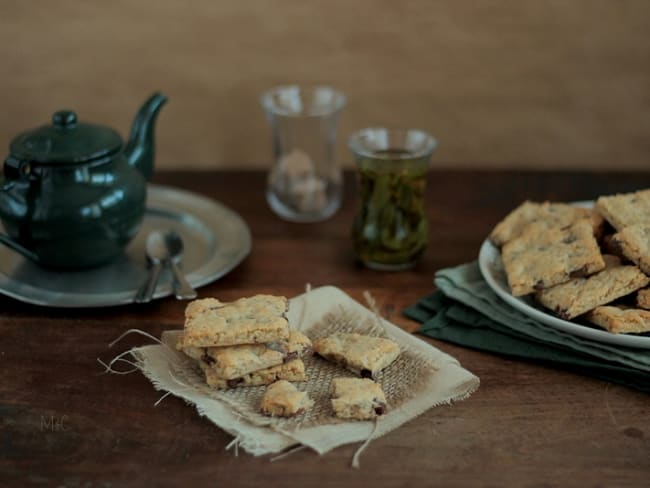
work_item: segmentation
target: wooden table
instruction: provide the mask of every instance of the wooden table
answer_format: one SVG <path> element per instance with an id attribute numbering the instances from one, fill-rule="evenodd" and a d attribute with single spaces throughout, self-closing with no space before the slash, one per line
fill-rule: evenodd
<path id="1" fill-rule="evenodd" d="M 224 450 L 232 438 L 200 416 L 181 400 L 170 396 L 154 408 L 160 395 L 142 374 L 103 375 L 96 358 L 109 359 L 115 354 L 106 345 L 128 328 L 139 328 L 154 334 L 181 326 L 185 303 L 169 298 L 147 304 L 93 310 L 45 309 L 4 298 L 0 298 L 0 486 L 331 486 L 344 487 L 425 486 L 648 486 L 650 482 L 650 397 L 636 391 L 540 365 L 506 359 L 436 341 L 430 343 L 459 359 L 464 367 L 481 377 L 481 387 L 468 400 L 431 410 L 397 430 L 373 442 L 361 458 L 361 470 L 351 470 L 349 461 L 359 445 L 347 445 L 321 457 L 305 449 L 277 462 Z M 495 222 L 523 199 L 577 200 L 650 186 L 650 174 L 478 172 L 432 172 L 427 199 L 432 235 L 427 253 L 414 270 L 396 273 L 373 272 L 355 264 L 350 245 L 350 223 L 355 210 L 353 175 L 347 174 L 345 203 L 339 213 L 327 222 L 308 225 L 287 223 L 273 217 L 264 200 L 265 175 L 260 172 L 212 173 L 164 173 L 156 175 L 155 182 L 180 187 L 217 199 L 242 215 L 253 232 L 253 252 L 241 265 L 223 279 L 200 289 L 200 296 L 214 296 L 227 300 L 264 291 L 294 296 L 302 292 L 306 285 L 337 285 L 359 301 L 368 289 L 392 322 L 412 332 L 418 325 L 402 317 L 399 311 L 433 289 L 432 278 L 437 269 L 475 259 L 480 245 Z M 133 336 L 120 343 L 121 350 L 148 342 Z"/>

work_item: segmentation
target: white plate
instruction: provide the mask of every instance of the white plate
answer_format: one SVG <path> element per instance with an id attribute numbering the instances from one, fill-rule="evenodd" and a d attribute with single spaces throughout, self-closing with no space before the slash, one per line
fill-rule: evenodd
<path id="1" fill-rule="evenodd" d="M 148 275 L 145 253 L 146 235 L 153 230 L 175 229 L 184 239 L 183 268 L 189 283 L 196 288 L 222 277 L 238 265 L 251 251 L 251 235 L 247 224 L 237 213 L 216 201 L 194 193 L 162 185 L 148 185 L 147 206 L 142 226 L 123 254 L 107 265 L 95 269 L 64 272 L 44 269 L 29 261 L 5 246 L 0 246 L 0 293 L 25 302 L 42 306 L 76 308 L 109 306 L 133 303 L 133 297 Z M 173 294 L 171 273 L 167 267 L 162 273 L 153 297 L 162 298 Z"/>
<path id="2" fill-rule="evenodd" d="M 650 349 L 650 336 L 626 334 L 613 334 L 603 330 L 593 328 L 589 326 L 561 319 L 553 315 L 536 303 L 531 296 L 513 297 L 510 292 L 499 250 L 489 241 L 485 240 L 480 248 L 479 259 L 479 268 L 485 280 L 495 293 L 503 300 L 517 310 L 534 319 L 547 325 L 574 335 L 600 342 L 636 348 Z"/>

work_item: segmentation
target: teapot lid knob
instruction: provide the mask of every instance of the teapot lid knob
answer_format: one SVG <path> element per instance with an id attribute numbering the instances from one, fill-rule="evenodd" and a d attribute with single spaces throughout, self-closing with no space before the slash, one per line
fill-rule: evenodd
<path id="1" fill-rule="evenodd" d="M 58 111 L 53 115 L 52 120 L 54 125 L 60 128 L 72 128 L 76 126 L 77 118 L 77 114 L 73 111 L 65 110 L 63 111 Z"/>

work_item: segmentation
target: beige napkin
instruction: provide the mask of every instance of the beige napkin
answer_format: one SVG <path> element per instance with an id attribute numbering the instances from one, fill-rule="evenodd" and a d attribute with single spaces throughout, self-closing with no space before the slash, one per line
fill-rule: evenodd
<path id="1" fill-rule="evenodd" d="M 313 339 L 327 335 L 335 331 L 364 333 L 389 338 L 397 342 L 402 350 L 400 357 L 380 374 L 377 380 L 383 387 L 389 406 L 387 414 L 375 421 L 344 421 L 333 416 L 329 398 L 329 387 L 332 378 L 339 376 L 354 376 L 351 372 L 316 357 L 305 358 L 308 381 L 294 384 L 302 391 L 306 391 L 316 403 L 309 413 L 290 419 L 270 418 L 259 414 L 259 403 L 266 387 L 235 388 L 230 390 L 216 390 L 207 386 L 200 370 L 192 360 L 174 349 L 174 345 L 178 330 L 163 333 L 163 345 L 151 345 L 135 348 L 130 351 L 136 360 L 137 367 L 150 379 L 157 390 L 163 390 L 181 398 L 194 405 L 199 413 L 235 437 L 232 444 L 254 455 L 277 453 L 296 445 L 306 446 L 321 454 L 344 444 L 370 440 L 387 433 L 435 406 L 466 398 L 479 386 L 478 378 L 460 366 L 457 360 L 376 315 L 336 287 L 327 286 L 312 290 L 290 300 L 288 317 L 291 327 L 301 330 Z"/>

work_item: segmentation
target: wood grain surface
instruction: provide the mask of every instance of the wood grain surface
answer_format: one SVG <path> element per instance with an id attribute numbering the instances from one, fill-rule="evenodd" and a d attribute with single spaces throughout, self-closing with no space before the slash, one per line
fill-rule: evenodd
<path id="1" fill-rule="evenodd" d="M 195 0 L 190 3 L 171 0 L 115 0 L 108 2 L 80 2 L 73 0 L 0 1 L 0 58 L 4 67 L 0 82 L 0 146 L 6 148 L 11 138 L 21 131 L 47 123 L 55 110 L 74 108 L 82 120 L 110 125 L 126 135 L 137 106 L 153 90 L 161 90 L 171 97 L 159 119 L 159 161 L 161 169 L 266 167 L 271 159 L 271 135 L 258 100 L 262 91 L 282 83 L 330 83 L 347 93 L 349 100 L 341 119 L 337 157 L 346 164 L 353 160 L 344 142 L 351 132 L 366 126 L 418 127 L 433 133 L 441 142 L 436 160 L 453 167 L 646 169 L 650 150 L 650 42 L 650 3 L 645 0 L 493 0 L 488 2 L 411 0 L 312 0 Z"/>
<path id="2" fill-rule="evenodd" d="M 142 337 L 128 337 L 110 350 L 107 345 L 128 328 L 139 328 L 156 335 L 165 329 L 181 327 L 185 304 L 170 297 L 147 304 L 92 310 L 39 308 L 0 297 L 0 486 L 102 486 L 264 486 L 409 487 L 414 486 L 647 487 L 650 473 L 650 397 L 639 392 L 542 365 L 516 361 L 423 338 L 454 357 L 481 379 L 481 387 L 468 400 L 430 410 L 404 426 L 371 443 L 361 457 L 361 470 L 350 469 L 350 461 L 359 444 L 348 445 L 321 456 L 305 449 L 278 461 L 225 450 L 232 438 L 196 413 L 194 408 L 171 396 L 154 406 L 161 395 L 141 373 L 120 376 L 103 374 L 97 358 L 106 361 L 124 349 L 149 342 Z M 328 222 L 306 225 L 286 223 L 273 217 L 264 200 L 265 175 L 260 172 L 169 172 L 156 175 L 156 182 L 181 187 L 216 199 L 243 215 L 253 234 L 253 253 L 225 278 L 199 289 L 201 295 L 227 300 L 264 291 L 292 296 L 301 293 L 306 285 L 336 285 L 361 302 L 364 290 L 369 290 L 386 316 L 401 327 L 414 332 L 416 324 L 402 317 L 399 311 L 433 289 L 432 278 L 436 269 L 475 259 L 480 245 L 495 222 L 522 199 L 584 200 L 603 194 L 650 186 L 650 173 L 434 172 L 430 175 L 427 200 L 431 244 L 419 265 L 411 271 L 384 274 L 358 267 L 351 252 L 349 230 L 355 208 L 354 181 L 346 174 L 346 197 L 341 211 Z"/>

